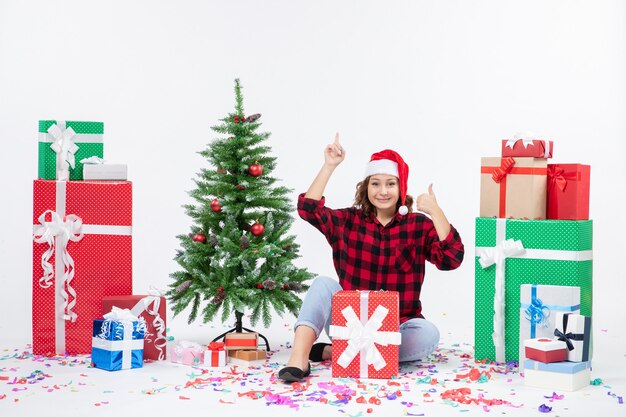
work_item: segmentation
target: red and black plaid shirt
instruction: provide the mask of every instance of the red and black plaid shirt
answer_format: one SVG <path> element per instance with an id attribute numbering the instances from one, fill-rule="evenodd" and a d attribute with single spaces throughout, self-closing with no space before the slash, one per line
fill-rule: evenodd
<path id="1" fill-rule="evenodd" d="M 301 194 L 298 200 L 298 212 L 301 218 L 307 221 L 323 233 L 332 247 L 334 265 L 338 275 L 341 287 L 345 290 L 377 290 L 398 291 L 400 296 L 400 321 L 404 322 L 411 318 L 422 317 L 421 312 L 420 292 L 424 278 L 426 259 L 441 270 L 453 270 L 461 264 L 464 254 L 464 246 L 454 226 L 444 241 L 439 240 L 436 230 L 430 218 L 420 213 L 410 213 L 404 216 L 398 214 L 384 227 L 373 215 L 366 217 L 361 210 L 356 208 L 332 209 L 325 207 L 325 199 L 315 200 L 306 198 Z"/>

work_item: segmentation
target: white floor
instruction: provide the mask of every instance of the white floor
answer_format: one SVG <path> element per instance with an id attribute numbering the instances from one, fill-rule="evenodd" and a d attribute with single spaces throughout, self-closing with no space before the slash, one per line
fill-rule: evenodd
<path id="1" fill-rule="evenodd" d="M 194 415 L 237 415 L 312 416 L 422 415 L 426 416 L 481 415 L 486 413 L 511 416 L 539 415 L 538 407 L 543 404 L 553 407 L 550 416 L 626 416 L 626 405 L 619 403 L 619 397 L 626 397 L 626 337 L 606 329 L 595 332 L 593 378 L 600 378 L 603 383 L 573 392 L 558 392 L 553 397 L 553 390 L 526 387 L 521 376 L 502 367 L 484 366 L 473 362 L 471 341 L 464 330 L 443 334 L 440 350 L 428 360 L 403 366 L 401 376 L 396 381 L 370 380 L 357 381 L 333 379 L 328 364 L 314 366 L 311 378 L 304 384 L 290 386 L 274 379 L 275 374 L 289 357 L 290 319 L 276 322 L 265 331 L 275 352 L 267 361 L 248 362 L 234 361 L 228 367 L 203 369 L 163 362 L 146 363 L 142 369 L 116 372 L 109 372 L 91 368 L 88 356 L 50 359 L 35 358 L 26 351 L 26 344 L 3 337 L 0 347 L 0 416 L 55 416 L 164 415 L 175 412 L 177 416 Z M 188 326 L 174 323 L 170 325 L 179 330 L 173 337 L 203 342 L 222 331 L 222 326 Z M 481 399 L 481 404 L 462 404 L 444 400 L 445 391 L 469 388 L 468 398 Z M 474 382 L 456 376 L 466 374 L 473 368 L 490 373 L 488 382 Z M 489 400 L 504 400 L 505 404 L 485 405 Z M 442 317 L 443 328 L 455 328 Z M 380 400 L 379 404 L 369 404 L 371 398 Z M 348 400 L 345 393 L 353 394 Z"/>

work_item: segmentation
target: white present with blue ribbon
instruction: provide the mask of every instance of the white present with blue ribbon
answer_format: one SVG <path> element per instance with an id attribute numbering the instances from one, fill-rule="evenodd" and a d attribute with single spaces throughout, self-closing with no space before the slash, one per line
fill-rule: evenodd
<path id="1" fill-rule="evenodd" d="M 139 319 L 127 309 L 121 310 L 115 306 L 113 311 L 104 316 L 104 320 L 100 319 L 94 320 L 92 344 L 92 364 L 96 368 L 112 371 L 135 368 L 141 368 L 143 364 L 143 352 L 146 327 L 145 321 Z"/>
<path id="2" fill-rule="evenodd" d="M 553 338 L 556 326 L 557 312 L 580 313 L 580 287 L 574 286 L 541 285 L 527 284 L 522 284 L 520 294 L 520 339 L 519 360 L 520 366 L 524 364 L 525 356 L 523 341 L 529 339 L 533 339 L 542 337 Z"/>

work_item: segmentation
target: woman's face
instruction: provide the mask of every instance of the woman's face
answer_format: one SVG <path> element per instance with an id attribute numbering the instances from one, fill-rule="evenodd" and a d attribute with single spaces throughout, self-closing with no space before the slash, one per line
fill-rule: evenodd
<path id="1" fill-rule="evenodd" d="M 377 213 L 391 215 L 395 214 L 397 204 L 399 197 L 399 191 L 398 178 L 394 176 L 385 174 L 375 174 L 370 177 L 368 185 L 368 198 L 372 205 L 377 209 Z"/>

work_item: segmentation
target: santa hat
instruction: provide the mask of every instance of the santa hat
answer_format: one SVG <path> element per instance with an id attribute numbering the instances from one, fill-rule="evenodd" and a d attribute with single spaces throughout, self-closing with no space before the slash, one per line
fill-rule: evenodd
<path id="1" fill-rule="evenodd" d="M 409 212 L 405 202 L 407 191 L 407 184 L 409 171 L 409 167 L 398 153 L 392 150 L 387 149 L 382 151 L 372 154 L 370 161 L 366 167 L 365 176 L 366 178 L 372 175 L 381 174 L 393 175 L 399 179 L 399 186 L 401 205 L 398 211 L 401 215 L 405 215 Z"/>

